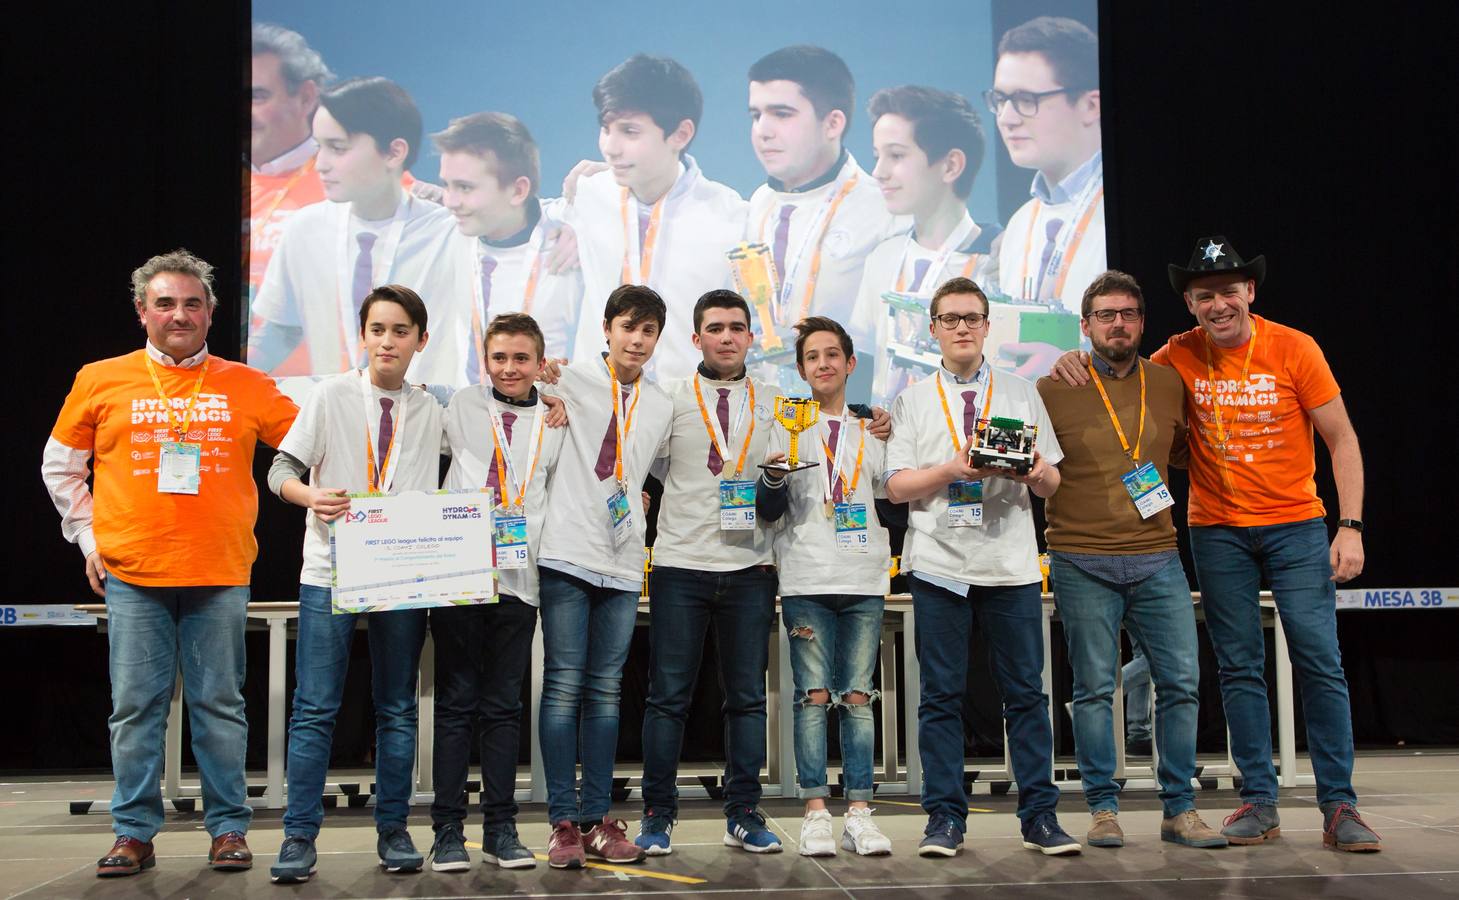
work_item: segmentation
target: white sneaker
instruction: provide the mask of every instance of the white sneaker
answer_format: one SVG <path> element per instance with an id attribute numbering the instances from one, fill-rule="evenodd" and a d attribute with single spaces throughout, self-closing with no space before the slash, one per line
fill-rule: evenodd
<path id="1" fill-rule="evenodd" d="M 871 808 L 850 807 L 845 815 L 842 848 L 864 856 L 875 856 L 891 854 L 891 842 L 880 830 L 872 818 Z"/>
<path id="2" fill-rule="evenodd" d="M 833 834 L 832 816 L 828 810 L 821 809 L 808 812 L 803 819 L 799 843 L 799 853 L 804 856 L 825 857 L 836 855 L 836 846 Z"/>

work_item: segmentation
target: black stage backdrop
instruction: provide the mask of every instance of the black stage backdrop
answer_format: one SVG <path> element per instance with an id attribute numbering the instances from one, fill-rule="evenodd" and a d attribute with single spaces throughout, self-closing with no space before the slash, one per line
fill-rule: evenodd
<path id="1" fill-rule="evenodd" d="M 1140 279 L 1150 299 L 1146 351 L 1192 322 L 1165 280 L 1165 264 L 1185 261 L 1197 236 L 1225 233 L 1247 256 L 1265 252 L 1271 268 L 1258 300 L 1259 312 L 1314 334 L 1328 353 L 1364 446 L 1368 477 L 1366 571 L 1354 587 L 1453 587 L 1459 578 L 1450 546 L 1459 491 L 1451 474 L 1459 398 L 1448 352 L 1458 331 L 1452 87 L 1456 80 L 1446 4 L 1370 9 L 1352 16 L 1321 5 L 1101 3 L 1100 16 L 1111 262 Z M 18 413 L 6 413 L 10 537 L 3 603 L 68 603 L 89 600 L 78 551 L 63 541 L 37 472 L 42 446 L 75 372 L 83 363 L 133 350 L 142 339 L 129 304 L 128 273 L 151 254 L 183 245 L 218 265 L 219 297 L 240 297 L 239 257 L 249 12 L 247 3 L 140 0 L 127 4 L 23 6 L 9 13 L 4 64 L 13 172 L 6 204 L 33 216 L 29 225 L 15 220 L 3 250 L 12 276 L 7 358 L 16 364 Z M 1360 746 L 1459 743 L 1459 610 L 1347 612 L 1338 618 Z M 106 644 L 91 628 L 0 629 L 0 679 L 9 701 L 0 770 L 103 768 L 108 766 Z M 298 512 L 265 495 L 260 510 L 255 599 L 294 599 L 303 520 Z M 368 657 L 357 652 L 336 747 L 337 765 L 369 760 Z M 699 688 L 685 757 L 708 760 L 719 753 L 717 680 L 708 673 Z M 639 634 L 626 678 L 621 758 L 631 772 L 645 685 L 646 635 Z M 250 765 L 263 764 L 264 635 L 249 635 Z M 982 667 L 975 666 L 969 748 L 991 754 L 997 736 L 996 701 Z M 1219 748 L 1223 726 L 1209 647 L 1204 646 L 1202 749 Z M 226 298 L 209 341 L 214 351 L 236 359 L 240 315 Z M 994 4 L 998 31 L 1021 19 L 1016 2 Z M 1326 458 L 1319 452 L 1319 484 L 1331 511 L 1336 509 Z M 1055 703 L 1068 699 L 1068 682 L 1056 686 Z M 260 483 L 271 453 L 258 460 Z"/>

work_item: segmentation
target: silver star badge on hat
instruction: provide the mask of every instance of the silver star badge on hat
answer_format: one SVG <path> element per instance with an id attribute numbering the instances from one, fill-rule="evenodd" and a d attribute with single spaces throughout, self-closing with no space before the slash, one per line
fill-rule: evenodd
<path id="1" fill-rule="evenodd" d="M 1213 261 L 1225 254 L 1222 248 L 1224 244 L 1217 244 L 1209 241 L 1204 251 L 1204 259 Z"/>

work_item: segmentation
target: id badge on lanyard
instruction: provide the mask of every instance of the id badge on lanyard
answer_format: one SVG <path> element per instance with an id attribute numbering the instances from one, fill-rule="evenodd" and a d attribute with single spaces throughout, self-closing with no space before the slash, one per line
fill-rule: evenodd
<path id="1" fill-rule="evenodd" d="M 756 481 L 724 480 L 720 482 L 720 529 L 732 531 L 748 531 L 755 529 L 756 519 L 755 499 L 756 495 Z"/>
<path id="2" fill-rule="evenodd" d="M 529 549 L 526 517 L 515 509 L 509 510 L 504 509 L 494 514 L 493 528 L 495 555 L 495 568 L 502 570 L 517 570 L 526 569 L 529 564 Z"/>
<path id="3" fill-rule="evenodd" d="M 982 480 L 975 481 L 958 481 L 950 483 L 948 487 L 949 498 L 948 519 L 949 527 L 980 527 L 983 523 L 983 492 L 984 484 Z"/>
<path id="4" fill-rule="evenodd" d="M 1120 477 L 1125 488 L 1143 520 L 1148 519 L 1165 509 L 1173 506 L 1173 498 L 1153 462 L 1147 462 Z"/>
<path id="5" fill-rule="evenodd" d="M 170 442 L 160 445 L 157 490 L 162 493 L 195 495 L 199 493 L 200 473 L 201 445 L 196 443 Z"/>
<path id="6" fill-rule="evenodd" d="M 611 526 L 615 545 L 622 546 L 632 539 L 634 530 L 631 511 L 627 496 L 626 486 L 620 483 L 615 491 L 606 501 Z"/>
<path id="7" fill-rule="evenodd" d="M 868 512 L 866 503 L 837 503 L 834 507 L 834 519 L 837 551 L 864 554 L 869 552 Z"/>

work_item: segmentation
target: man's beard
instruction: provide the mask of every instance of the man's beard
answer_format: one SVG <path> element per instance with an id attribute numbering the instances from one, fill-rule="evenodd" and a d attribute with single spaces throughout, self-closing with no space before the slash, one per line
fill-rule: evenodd
<path id="1" fill-rule="evenodd" d="M 1138 345 L 1135 340 L 1130 340 L 1128 344 L 1122 347 L 1116 347 L 1106 344 L 1094 343 L 1094 349 L 1097 354 L 1110 363 L 1123 363 L 1128 361 L 1136 354 Z"/>

